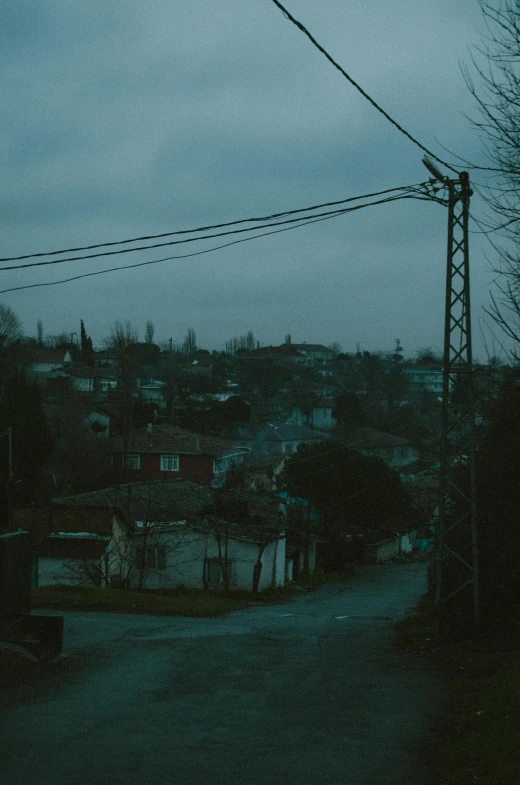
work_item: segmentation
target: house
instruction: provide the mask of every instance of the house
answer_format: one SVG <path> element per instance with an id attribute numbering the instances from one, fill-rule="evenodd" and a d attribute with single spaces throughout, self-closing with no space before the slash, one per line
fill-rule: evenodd
<path id="1" fill-rule="evenodd" d="M 253 488 L 260 492 L 277 491 L 277 480 L 282 471 L 287 459 L 286 454 L 271 452 L 262 452 L 252 451 L 245 454 L 243 464 L 243 468 L 246 478 L 246 483 L 248 487 Z"/>
<path id="2" fill-rule="evenodd" d="M 65 349 L 58 349 L 42 347 L 37 352 L 35 358 L 29 367 L 29 373 L 34 376 L 39 374 L 43 374 L 54 371 L 61 370 L 72 362 L 72 358 L 69 350 Z"/>
<path id="3" fill-rule="evenodd" d="M 310 344 L 306 343 L 296 344 L 292 343 L 291 346 L 297 351 L 305 356 L 306 360 L 306 366 L 319 369 L 331 363 L 334 358 L 334 354 L 333 350 L 321 344 Z"/>
<path id="4" fill-rule="evenodd" d="M 402 369 L 402 373 L 408 384 L 411 395 L 417 397 L 426 392 L 431 393 L 439 397 L 442 396 L 443 388 L 443 368 L 433 364 L 425 364 L 408 367 Z"/>
<path id="5" fill-rule="evenodd" d="M 307 427 L 282 423 L 268 423 L 257 428 L 253 427 L 239 427 L 232 430 L 230 438 L 226 436 L 226 440 L 232 440 L 232 443 L 259 452 L 274 452 L 291 454 L 295 453 L 300 444 L 309 444 L 323 440 L 324 436 L 316 433 Z"/>
<path id="6" fill-rule="evenodd" d="M 336 426 L 336 418 L 332 415 L 335 404 L 333 400 L 325 399 L 314 401 L 309 415 L 305 414 L 300 407 L 294 407 L 287 420 L 287 424 L 302 425 L 309 425 L 316 430 L 333 431 Z"/>
<path id="7" fill-rule="evenodd" d="M 307 365 L 306 356 L 295 348 L 293 344 L 283 344 L 280 346 L 268 346 L 250 350 L 242 349 L 237 350 L 236 355 L 237 358 L 248 362 L 256 361 L 266 365 L 294 365 L 302 367 Z"/>
<path id="8" fill-rule="evenodd" d="M 97 391 L 106 392 L 117 388 L 118 385 L 117 372 L 110 367 L 96 367 L 81 366 L 72 368 L 68 370 L 72 387 L 81 392 L 93 392 Z"/>
<path id="9" fill-rule="evenodd" d="M 139 383 L 139 394 L 145 401 L 156 404 L 159 409 L 163 409 L 166 408 L 167 402 L 166 398 L 167 388 L 167 384 L 163 381 L 153 380 L 141 381 Z"/>
<path id="10" fill-rule="evenodd" d="M 419 457 L 418 451 L 413 446 L 410 441 L 402 437 L 367 427 L 357 429 L 348 437 L 347 446 L 357 450 L 363 454 L 380 458 L 389 466 L 393 468 L 400 468 L 416 462 Z"/>
<path id="11" fill-rule="evenodd" d="M 124 466 L 134 472 L 137 479 L 169 479 L 177 477 L 211 487 L 217 487 L 223 484 L 227 470 L 242 463 L 246 449 L 228 441 L 202 435 L 193 431 L 165 424 L 149 424 L 146 428 L 133 431 L 127 436 L 120 435 L 113 438 L 110 443 L 114 464 Z"/>
<path id="12" fill-rule="evenodd" d="M 33 586 L 60 584 L 101 585 L 107 550 L 113 531 L 114 513 L 110 505 L 100 503 L 87 507 L 75 509 L 53 505 L 16 509 L 14 513 L 14 525 L 31 533 L 33 545 Z"/>
<path id="13" fill-rule="evenodd" d="M 82 565 L 85 573 L 99 571 L 103 576 L 103 585 L 128 586 L 153 589 L 171 589 L 180 586 L 202 588 L 221 588 L 224 583 L 223 569 L 227 571 L 230 588 L 251 589 L 255 573 L 259 589 L 284 585 L 286 571 L 285 556 L 285 536 L 279 499 L 263 494 L 240 493 L 235 507 L 227 508 L 227 518 L 222 517 L 226 510 L 209 488 L 181 480 L 171 480 L 127 484 L 102 490 L 54 500 L 54 507 L 84 521 L 91 511 L 102 510 L 113 515 L 112 534 L 100 561 Z"/>

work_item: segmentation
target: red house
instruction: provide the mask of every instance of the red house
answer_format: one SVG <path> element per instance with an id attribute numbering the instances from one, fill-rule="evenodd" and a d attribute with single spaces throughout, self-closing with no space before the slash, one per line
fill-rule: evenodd
<path id="1" fill-rule="evenodd" d="M 155 425 L 149 424 L 146 428 L 133 431 L 129 436 L 118 435 L 111 440 L 114 466 L 123 466 L 135 472 L 136 480 L 161 479 L 172 479 L 176 477 L 203 485 L 215 487 L 224 481 L 227 469 L 241 464 L 248 448 L 231 446 L 229 442 L 216 438 L 202 435 L 192 431 L 165 424 Z"/>

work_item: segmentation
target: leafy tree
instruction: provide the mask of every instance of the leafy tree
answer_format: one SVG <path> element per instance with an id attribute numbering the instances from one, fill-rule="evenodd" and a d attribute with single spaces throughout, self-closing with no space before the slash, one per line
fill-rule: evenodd
<path id="1" fill-rule="evenodd" d="M 6 382 L 0 402 L 0 432 L 5 433 L 8 427 L 12 427 L 13 459 L 14 476 L 16 481 L 14 498 L 16 502 L 27 503 L 34 497 L 40 478 L 42 466 L 52 449 L 52 439 L 45 419 L 40 388 L 22 375 L 13 375 Z M 3 438 L 0 442 L 0 476 L 4 481 L 8 476 L 8 458 L 7 439 Z M 6 504 L 6 492 L 5 483 L 0 483 L 2 506 Z"/>
<path id="2" fill-rule="evenodd" d="M 308 500 L 316 517 L 316 524 L 331 543 L 330 550 L 340 552 L 345 544 L 345 535 L 353 531 L 382 528 L 389 518 L 404 514 L 408 507 L 408 497 L 397 472 L 391 469 L 381 460 L 344 447 L 338 443 L 328 441 L 312 445 L 300 445 L 296 454 L 287 461 L 281 477 L 291 496 Z"/>
<path id="3" fill-rule="evenodd" d="M 505 630 L 513 617 L 518 622 L 518 598 L 520 594 L 520 544 L 518 536 L 518 511 L 520 507 L 520 454 L 518 448 L 520 437 L 520 367 L 508 370 L 499 398 L 495 401 L 491 419 L 477 451 L 477 510 L 481 615 L 483 627 Z M 455 560 L 450 560 L 443 569 L 443 583 L 448 593 L 452 586 L 460 585 L 468 571 Z M 450 535 L 450 542 L 466 560 L 471 561 L 469 530 L 458 525 Z M 460 627 L 464 618 L 471 618 L 471 594 L 460 596 L 453 612 L 452 623 Z M 459 494 L 454 494 L 448 527 L 451 519 L 458 520 L 467 509 L 466 505 L 459 507 Z M 462 466 L 457 483 L 461 490 L 467 490 L 469 481 L 466 467 Z"/>
<path id="4" fill-rule="evenodd" d="M 85 329 L 83 320 L 81 320 L 80 325 L 80 354 L 82 361 L 88 365 L 92 365 L 94 361 L 94 354 L 92 342 L 91 338 L 87 334 Z"/>
<path id="5" fill-rule="evenodd" d="M 366 425 L 367 419 L 360 397 L 353 392 L 343 392 L 336 398 L 334 407 L 331 415 L 336 419 L 338 431 L 347 431 L 355 426 Z"/>

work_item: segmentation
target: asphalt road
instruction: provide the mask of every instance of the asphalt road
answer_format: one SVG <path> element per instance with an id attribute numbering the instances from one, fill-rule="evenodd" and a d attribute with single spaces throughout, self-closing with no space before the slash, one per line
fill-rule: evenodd
<path id="1" fill-rule="evenodd" d="M 434 782 L 421 754 L 443 709 L 445 685 L 430 663 L 392 649 L 392 626 L 424 592 L 425 564 L 413 564 L 361 567 L 350 583 L 338 584 L 298 597 L 288 604 L 253 608 L 212 619 L 77 612 L 65 614 L 66 649 L 62 672 L 34 684 L 5 689 L 0 717 L 1 781 L 7 785 L 283 785 L 429 785 Z"/>

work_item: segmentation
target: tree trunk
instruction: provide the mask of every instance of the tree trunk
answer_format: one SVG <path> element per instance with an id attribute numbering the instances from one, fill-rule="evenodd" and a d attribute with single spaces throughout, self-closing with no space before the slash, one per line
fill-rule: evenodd
<path id="1" fill-rule="evenodd" d="M 259 589 L 259 585 L 261 572 L 262 568 L 262 563 L 260 560 L 255 563 L 253 573 L 253 578 L 252 593 L 258 593 Z"/>

